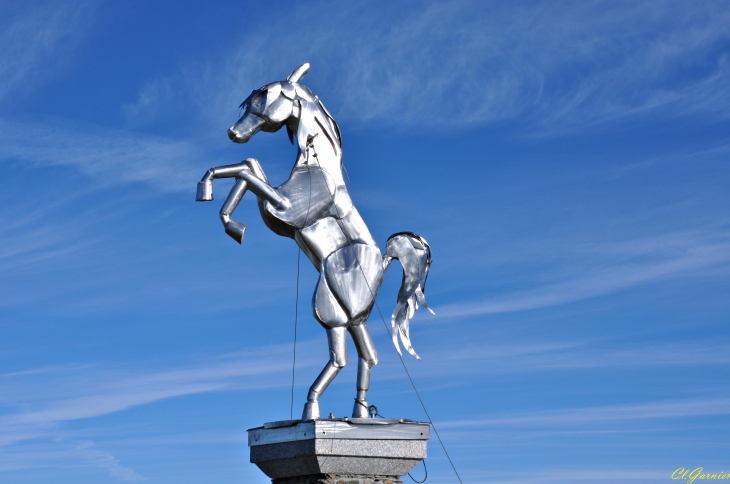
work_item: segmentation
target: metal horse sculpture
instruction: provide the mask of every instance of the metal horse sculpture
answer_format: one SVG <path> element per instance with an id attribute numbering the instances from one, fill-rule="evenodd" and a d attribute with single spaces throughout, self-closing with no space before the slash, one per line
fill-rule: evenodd
<path id="1" fill-rule="evenodd" d="M 404 269 L 403 281 L 392 317 L 392 339 L 399 353 L 398 334 L 407 351 L 418 359 L 409 339 L 409 321 L 420 303 L 427 308 L 423 293 L 431 262 L 430 247 L 422 237 L 405 231 L 388 238 L 384 257 L 352 202 L 343 179 L 340 129 L 317 96 L 299 82 L 309 70 L 309 63 L 298 67 L 285 81 L 268 84 L 253 92 L 240 106 L 245 109 L 243 116 L 228 131 L 229 138 L 236 143 L 247 143 L 258 131 L 275 132 L 285 126 L 292 144 L 295 137 L 299 148 L 294 167 L 288 180 L 278 187 L 271 187 L 257 159 L 249 158 L 238 164 L 210 168 L 198 185 L 196 201 L 209 201 L 213 199 L 212 181 L 217 178 L 237 178 L 220 212 L 225 232 L 241 244 L 246 226 L 230 218 L 247 189 L 255 194 L 263 221 L 276 234 L 294 239 L 321 274 L 313 298 L 313 315 L 327 331 L 330 359 L 309 390 L 302 419 L 320 418 L 319 397 L 347 362 L 347 331 L 352 337 L 358 352 L 357 390 L 352 417 L 368 418 L 368 405 L 366 400 L 371 368 L 377 364 L 377 353 L 366 325 L 385 271 L 393 259 L 399 259 Z"/>

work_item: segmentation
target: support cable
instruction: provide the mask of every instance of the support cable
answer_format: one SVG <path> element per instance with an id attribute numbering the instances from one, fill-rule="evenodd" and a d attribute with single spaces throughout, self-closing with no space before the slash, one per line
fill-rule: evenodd
<path id="1" fill-rule="evenodd" d="M 294 388 L 295 386 L 295 375 L 296 353 L 297 337 L 298 315 L 298 306 L 300 277 L 300 262 L 302 250 L 299 246 L 297 261 L 297 279 L 296 286 L 295 309 L 294 334 L 293 356 L 292 371 L 291 401 L 290 408 L 290 420 L 293 420 Z M 309 189 L 309 197 L 307 210 L 306 212 L 304 226 L 306 226 L 311 206 L 311 172 L 309 171 L 308 158 L 307 161 L 307 172 L 310 178 Z"/>
<path id="2" fill-rule="evenodd" d="M 293 355 L 292 372 L 291 397 L 290 414 L 290 420 L 293 420 L 294 389 L 295 385 L 295 376 L 296 354 L 297 338 L 298 316 L 299 282 L 300 284 L 300 263 L 301 249 L 299 247 L 297 259 L 297 278 L 296 285 L 295 308 L 294 333 Z"/>
<path id="3" fill-rule="evenodd" d="M 423 400 L 420 395 L 401 354 L 397 352 L 401 363 L 421 405 L 429 421 L 429 423 L 433 428 L 439 442 L 460 484 L 464 484 L 436 428 Z M 334 199 L 334 194 L 329 191 L 329 186 L 324 175 L 324 169 L 319 162 L 317 153 L 312 143 L 314 136 L 311 136 L 307 141 L 307 162 L 309 161 L 308 152 L 309 147 L 311 146 L 314 158 L 317 160 L 317 165 L 320 169 L 321 174 L 330 194 L 332 200 L 333 206 L 337 212 L 339 217 L 342 218 Z M 391 333 L 376 299 L 375 294 L 372 289 L 356 254 L 355 256 L 356 260 L 373 300 L 388 335 L 391 337 Z M 343 232 L 348 241 L 348 244 L 353 244 L 349 234 L 344 231 Z M 311 201 L 311 180 L 310 182 L 310 203 Z"/>

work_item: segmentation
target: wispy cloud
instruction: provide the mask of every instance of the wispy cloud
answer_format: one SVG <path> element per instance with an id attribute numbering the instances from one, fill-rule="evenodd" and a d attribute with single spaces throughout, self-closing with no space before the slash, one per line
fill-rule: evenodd
<path id="1" fill-rule="evenodd" d="M 696 275 L 708 269 L 718 270 L 727 269 L 730 259 L 730 242 L 725 232 L 712 230 L 713 234 L 691 233 L 673 233 L 641 239 L 604 243 L 589 243 L 574 245 L 570 248 L 578 261 L 582 259 L 584 266 L 574 263 L 569 266 L 570 274 L 555 272 L 551 277 L 564 279 L 545 283 L 533 289 L 522 290 L 478 301 L 451 304 L 440 308 L 436 317 L 450 319 L 529 310 L 560 305 L 614 293 L 643 284 L 684 276 Z"/>
<path id="2" fill-rule="evenodd" d="M 123 466 L 115 456 L 108 452 L 98 449 L 93 441 L 87 440 L 87 441 L 75 443 L 70 453 L 76 454 L 94 466 L 104 469 L 113 477 L 121 481 L 133 482 L 147 480 L 147 478 L 139 474 L 129 467 Z"/>
<path id="3" fill-rule="evenodd" d="M 51 189 L 44 193 L 45 203 L 39 207 L 36 199 L 29 203 L 22 203 L 15 201 L 11 204 L 2 204 L 4 197 L 0 197 L 0 203 L 3 207 L 0 211 L 0 268 L 6 277 L 15 277 L 19 271 L 27 275 L 40 268 L 47 268 L 49 260 L 56 260 L 93 245 L 97 241 L 92 237 L 79 237 L 79 230 L 84 224 L 84 214 L 75 214 L 69 218 L 65 218 L 64 223 L 58 223 L 58 211 L 84 191 L 80 190 L 72 194 L 63 194 Z M 17 216 L 22 212 L 22 217 Z M 6 198 L 12 198 L 12 194 Z"/>
<path id="4" fill-rule="evenodd" d="M 165 399 L 187 395 L 220 391 L 241 390 L 286 385 L 291 371 L 290 355 L 291 345 L 278 345 L 263 348 L 243 354 L 230 355 L 193 366 L 156 371 L 106 367 L 95 365 L 52 367 L 30 372 L 16 372 L 0 375 L 0 385 L 4 398 L 0 403 L 7 409 L 0 418 L 0 446 L 45 435 L 63 422 L 97 417 Z M 298 368 L 306 368 L 314 362 L 299 359 Z M 304 354 L 311 343 L 302 343 L 300 348 Z"/>
<path id="5" fill-rule="evenodd" d="M 66 121 L 50 119 L 42 123 L 25 123 L 0 120 L 0 159 L 30 163 L 37 166 L 70 166 L 95 179 L 96 184 L 107 185 L 132 182 L 144 182 L 164 191 L 189 191 L 200 174 L 195 164 L 210 158 L 200 146 L 194 143 L 129 131 L 77 125 Z"/>
<path id="6" fill-rule="evenodd" d="M 338 119 L 359 122 L 393 123 L 403 127 L 418 125 L 456 126 L 517 118 L 537 127 L 538 133 L 558 132 L 661 108 L 663 117 L 702 113 L 705 119 L 725 117 L 730 103 L 730 64 L 718 47 L 730 41 L 724 25 L 730 22 L 730 12 L 709 2 L 688 10 L 685 4 L 669 3 L 659 10 L 649 4 L 588 2 L 577 7 L 558 4 L 538 4 L 533 8 L 486 5 L 473 2 L 451 2 L 447 4 L 432 3 L 422 9 L 404 10 L 402 5 L 383 5 L 384 10 L 355 5 L 293 8 L 278 24 L 269 24 L 217 59 L 180 66 L 180 71 L 142 86 L 137 102 L 121 106 L 131 126 L 138 127 L 177 110 L 182 103 L 196 108 L 198 133 L 207 120 L 219 130 L 221 121 L 233 122 L 241 99 L 261 83 L 281 79 L 303 61 L 313 62 L 310 79 Z M 199 143 L 124 130 L 78 126 L 66 121 L 48 119 L 42 122 L 0 121 L 0 157 L 39 164 L 72 166 L 104 183 L 144 181 L 164 190 L 187 190 L 199 175 L 195 162 L 203 159 L 215 164 Z M 26 84 L 37 67 L 63 36 L 74 30 L 84 8 L 57 7 L 18 17 L 3 34 L 10 46 L 0 78 L 0 88 L 8 91 L 18 83 Z M 395 28 L 377 22 L 380 15 L 401 19 Z"/>
<path id="7" fill-rule="evenodd" d="M 0 25 L 0 43 L 3 47 L 0 57 L 0 100 L 7 98 L 10 93 L 20 90 L 26 90 L 48 80 L 48 75 L 68 57 L 68 52 L 84 35 L 89 17 L 93 10 L 93 2 L 77 1 L 62 3 L 49 2 L 43 5 L 31 5 L 22 12 L 13 14 L 8 4 L 0 8 L 4 20 Z"/>
<path id="8" fill-rule="evenodd" d="M 610 424 L 623 421 L 687 418 L 730 414 L 730 398 L 709 398 L 651 402 L 637 404 L 602 406 L 564 409 L 508 414 L 486 418 L 478 418 L 471 420 L 450 421 L 439 423 L 440 428 L 448 428 L 467 427 L 477 429 L 508 426 L 513 427 L 531 426 L 584 427 L 595 425 Z"/>
<path id="9" fill-rule="evenodd" d="M 77 463 L 82 467 L 93 467 L 102 469 L 108 473 L 111 478 L 129 483 L 148 479 L 123 464 L 111 453 L 102 449 L 92 440 L 74 440 L 66 438 L 56 438 L 41 444 L 36 443 L 31 450 L 22 446 L 14 448 L 8 448 L 0 454 L 0 472 L 16 471 L 26 469 L 36 469 L 46 467 L 55 467 Z"/>
<path id="10" fill-rule="evenodd" d="M 523 470 L 495 471 L 491 472 L 488 480 L 484 480 L 482 475 L 476 474 L 469 477 L 469 482 L 477 484 L 487 483 L 500 484 L 543 484 L 573 482 L 584 483 L 611 483 L 619 481 L 628 481 L 636 483 L 655 482 L 666 482 L 670 477 L 672 470 L 660 469 L 653 469 L 629 468 L 625 467 L 620 470 L 608 468 L 604 469 L 598 468 L 563 468 L 551 469 L 531 472 Z M 439 482 L 448 482 L 447 479 Z"/>
<path id="11" fill-rule="evenodd" d="M 661 367 L 730 366 L 730 345 L 727 341 L 705 340 L 692 340 L 679 343 L 672 342 L 666 343 L 652 341 L 628 344 L 611 341 L 560 342 L 554 343 L 515 343 L 509 341 L 476 345 L 471 342 L 446 346 L 442 344 L 423 348 L 424 354 L 437 355 L 437 361 L 427 359 L 423 365 L 413 366 L 412 372 L 431 379 L 470 375 L 516 373 L 536 373 L 559 370 L 575 370 L 594 371 L 598 369 L 614 369 L 631 368 L 644 370 Z M 475 335 L 467 334 L 467 340 L 476 339 Z M 397 371 L 393 375 L 401 376 Z"/>
<path id="12" fill-rule="evenodd" d="M 137 100 L 133 103 L 127 103 L 122 107 L 128 126 L 140 126 L 154 120 L 160 111 L 164 109 L 166 103 L 169 111 L 169 105 L 174 102 L 175 96 L 170 81 L 165 79 L 145 85 L 139 93 Z"/>
<path id="13" fill-rule="evenodd" d="M 109 185 L 132 182 L 146 182 L 164 191 L 189 190 L 200 170 L 193 170 L 194 161 L 211 159 L 198 144 L 134 131 L 78 125 L 68 120 L 47 118 L 42 121 L 26 122 L 4 117 L 0 122 L 0 160 L 25 162 L 38 166 L 70 166 L 96 179 L 97 184 Z M 82 0 L 58 4 L 43 2 L 26 5 L 22 8 L 0 7 L 3 20 L 0 24 L 0 43 L 3 47 L 0 57 L 0 101 L 17 91 L 28 91 L 47 80 L 54 69 L 70 58 L 72 48 L 83 38 L 85 31 L 94 23 L 90 20 L 96 9 L 96 2 Z"/>
<path id="14" fill-rule="evenodd" d="M 430 3 L 418 9 L 407 9 L 401 4 L 361 5 L 308 5 L 280 14 L 279 26 L 269 23 L 246 36 L 240 47 L 227 51 L 224 58 L 199 65 L 181 67 L 181 72 L 144 86 L 137 103 L 126 107 L 128 114 L 144 119 L 158 111 L 172 84 L 216 120 L 229 116 L 249 91 L 263 83 L 281 79 L 303 61 L 312 62 L 310 78 L 305 81 L 324 90 L 319 93 L 339 120 L 383 123 L 400 126 L 429 125 L 445 127 L 518 118 L 536 127 L 540 133 L 554 133 L 659 110 L 663 117 L 698 114 L 724 120 L 730 100 L 730 64 L 723 48 L 730 40 L 726 27 L 730 14 L 721 2 L 691 5 L 681 2 L 665 2 L 660 10 L 650 3 L 592 1 L 579 4 L 541 3 L 529 5 L 464 2 Z M 382 16 L 398 20 L 395 25 L 378 21 Z"/>

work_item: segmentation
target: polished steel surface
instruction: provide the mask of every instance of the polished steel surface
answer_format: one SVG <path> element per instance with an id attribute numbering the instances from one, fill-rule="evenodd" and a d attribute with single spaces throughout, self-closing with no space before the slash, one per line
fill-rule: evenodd
<path id="1" fill-rule="evenodd" d="M 420 359 L 410 343 L 409 323 L 420 302 L 426 308 L 424 292 L 431 261 L 430 249 L 424 238 L 408 232 L 397 233 L 388 239 L 384 257 L 350 198 L 342 173 L 341 135 L 339 127 L 317 96 L 299 82 L 309 71 L 309 64 L 302 64 L 286 80 L 268 84 L 252 92 L 241 105 L 244 114 L 228 131 L 229 138 L 236 143 L 247 143 L 258 131 L 273 132 L 285 127 L 291 141 L 298 145 L 298 153 L 290 177 L 278 187 L 272 187 L 258 161 L 250 157 L 238 164 L 211 168 L 197 185 L 196 201 L 213 201 L 213 180 L 220 178 L 236 178 L 235 183 L 220 211 L 220 217 L 226 233 L 239 243 L 243 242 L 246 226 L 231 217 L 247 190 L 255 193 L 263 221 L 274 233 L 294 239 L 321 274 L 313 298 L 313 315 L 327 331 L 330 359 L 309 390 L 302 419 L 320 418 L 319 398 L 347 361 L 347 332 L 351 335 L 358 353 L 357 390 L 352 417 L 368 418 L 366 395 L 370 382 L 370 369 L 377 364 L 377 353 L 366 324 L 386 270 L 394 258 L 402 263 L 404 274 L 396 306 L 391 318 L 393 343 L 400 354 L 399 338 L 407 352 Z"/>

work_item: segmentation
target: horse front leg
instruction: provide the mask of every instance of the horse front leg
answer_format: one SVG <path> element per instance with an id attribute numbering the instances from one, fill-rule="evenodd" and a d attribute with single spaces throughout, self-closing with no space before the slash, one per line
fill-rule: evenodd
<path id="1" fill-rule="evenodd" d="M 247 181 L 238 179 L 235 183 L 219 213 L 222 222 L 226 233 L 239 243 L 242 243 L 246 228 L 245 225 L 231 219 L 231 215 L 238 205 L 245 193 L 247 188 Z M 208 170 L 197 186 L 196 201 L 213 201 L 213 180 L 220 178 L 227 178 L 236 177 L 250 162 L 255 160 L 249 159 L 238 164 L 215 167 Z"/>
<path id="2" fill-rule="evenodd" d="M 270 202 L 280 209 L 288 207 L 289 203 L 287 199 L 283 197 L 269 184 L 266 176 L 257 160 L 252 158 L 248 158 L 239 164 L 210 168 L 198 184 L 196 197 L 196 201 L 213 201 L 213 180 L 219 178 L 238 178 L 229 194 L 219 214 L 227 234 L 241 244 L 246 229 L 245 225 L 232 219 L 231 215 L 235 210 L 248 189 L 254 192 L 259 198 Z"/>
<path id="3" fill-rule="evenodd" d="M 246 229 L 246 225 L 231 219 L 231 215 L 238 205 L 246 191 L 247 187 L 247 181 L 238 179 L 235 183 L 228 196 L 219 213 L 220 218 L 225 228 L 225 232 L 241 245 Z"/>
<path id="4" fill-rule="evenodd" d="M 254 159 L 247 159 L 242 162 L 237 164 L 214 167 L 209 169 L 201 180 L 197 183 L 196 202 L 213 201 L 213 180 L 220 178 L 233 178 L 246 166 L 246 162 Z"/>
<path id="5" fill-rule="evenodd" d="M 290 201 L 285 197 L 280 194 L 276 188 L 270 186 L 257 160 L 253 159 L 244 160 L 244 168 L 235 175 L 237 179 L 247 182 L 247 188 L 253 192 L 258 198 L 269 202 L 278 210 L 284 210 L 292 206 Z"/>

